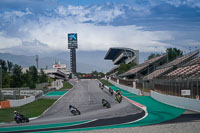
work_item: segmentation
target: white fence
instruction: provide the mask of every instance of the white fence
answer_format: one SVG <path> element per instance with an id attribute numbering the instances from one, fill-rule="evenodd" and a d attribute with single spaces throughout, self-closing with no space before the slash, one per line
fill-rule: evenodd
<path id="1" fill-rule="evenodd" d="M 24 99 L 16 100 L 9 100 L 10 102 L 10 107 L 18 107 L 29 103 L 35 101 L 35 96 L 32 96 Z"/>
<path id="2" fill-rule="evenodd" d="M 155 99 L 156 100 L 169 105 L 177 107 L 186 109 L 195 111 L 200 112 L 200 100 L 193 99 L 181 97 L 166 95 L 158 93 L 154 91 L 151 91 L 151 97 Z"/>
<path id="3" fill-rule="evenodd" d="M 132 88 L 124 85 L 121 85 L 111 80 L 108 80 L 108 81 L 117 87 L 127 91 L 134 94 L 138 95 L 142 94 L 141 93 L 139 89 Z"/>

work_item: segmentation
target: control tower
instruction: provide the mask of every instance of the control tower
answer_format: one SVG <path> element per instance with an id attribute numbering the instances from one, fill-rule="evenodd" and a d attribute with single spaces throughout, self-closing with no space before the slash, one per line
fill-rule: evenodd
<path id="1" fill-rule="evenodd" d="M 76 49 L 78 48 L 77 33 L 69 33 L 68 36 L 68 49 L 70 49 L 70 64 L 71 72 L 74 74 L 76 74 Z"/>

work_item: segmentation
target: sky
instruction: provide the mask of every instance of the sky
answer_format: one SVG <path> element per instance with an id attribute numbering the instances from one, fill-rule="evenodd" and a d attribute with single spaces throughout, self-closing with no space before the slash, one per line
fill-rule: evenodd
<path id="1" fill-rule="evenodd" d="M 33 55 L 38 54 L 42 56 L 47 56 L 53 53 L 59 53 L 67 50 L 67 33 L 78 33 L 78 51 L 106 51 L 111 47 L 126 47 L 138 50 L 145 55 L 145 53 L 163 53 L 167 47 L 175 47 L 188 52 L 190 46 L 192 50 L 200 47 L 200 0 L 0 0 L 0 52 L 7 52 L 15 54 Z"/>

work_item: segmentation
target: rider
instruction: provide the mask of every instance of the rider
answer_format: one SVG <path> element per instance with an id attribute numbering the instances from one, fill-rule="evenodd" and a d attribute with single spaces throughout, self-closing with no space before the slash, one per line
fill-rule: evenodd
<path id="1" fill-rule="evenodd" d="M 102 99 L 102 104 L 105 105 L 109 102 L 108 101 L 104 99 Z"/>
<path id="2" fill-rule="evenodd" d="M 69 109 L 72 113 L 72 111 L 76 111 L 77 110 L 74 106 L 70 105 L 69 104 Z"/>
<path id="3" fill-rule="evenodd" d="M 116 92 L 118 95 L 122 95 L 122 92 L 120 90 L 116 90 Z"/>
<path id="4" fill-rule="evenodd" d="M 19 112 L 15 111 L 14 112 L 14 119 L 15 119 L 19 116 Z"/>

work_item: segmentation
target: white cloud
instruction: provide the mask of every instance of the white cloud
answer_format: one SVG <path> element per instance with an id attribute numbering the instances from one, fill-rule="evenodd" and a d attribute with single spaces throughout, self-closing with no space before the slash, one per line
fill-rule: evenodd
<path id="1" fill-rule="evenodd" d="M 108 23 L 113 21 L 117 17 L 124 14 L 123 13 L 118 6 L 112 5 L 107 5 L 107 7 L 99 6 L 92 6 L 87 8 L 82 6 L 71 6 L 65 7 L 61 6 L 56 9 L 56 13 L 60 16 L 49 17 L 43 16 L 44 15 L 39 16 L 39 21 L 33 21 L 29 20 L 26 24 L 18 26 L 20 33 L 26 33 L 26 37 L 14 38 L 10 38 L 8 39 L 2 36 L 1 37 L 4 42 L 5 43 L 1 43 L 1 48 L 11 47 L 14 43 L 15 46 L 20 45 L 27 45 L 23 41 L 36 43 L 33 40 L 38 40 L 42 44 L 46 44 L 48 48 L 56 50 L 67 50 L 67 34 L 72 32 L 78 33 L 78 40 L 79 50 L 107 50 L 111 47 L 127 47 L 139 50 L 145 52 L 156 52 L 161 51 L 170 46 L 169 44 L 163 42 L 168 40 L 172 40 L 173 38 L 170 32 L 164 31 L 144 31 L 143 27 L 139 27 L 134 25 L 124 26 L 98 25 L 97 22 L 104 22 Z M 15 16 L 21 16 L 31 14 L 28 8 L 26 12 L 14 11 L 9 13 Z M 82 23 L 86 21 L 94 21 L 94 23 Z M 139 8 L 136 10 L 144 10 Z M 110 6 L 113 8 L 108 8 Z M 42 49 L 43 47 L 39 47 Z"/>
<path id="2" fill-rule="evenodd" d="M 12 20 L 18 17 L 23 17 L 23 16 L 32 14 L 32 12 L 29 12 L 31 11 L 27 8 L 25 12 L 19 11 L 15 11 L 5 12 L 2 14 L 0 14 L 1 17 L 5 20 Z"/>
<path id="3" fill-rule="evenodd" d="M 78 40 L 79 50 L 107 50 L 111 47 L 129 47 L 134 49 L 138 49 L 141 51 L 155 51 L 155 52 L 159 49 L 160 51 L 164 49 L 170 45 L 164 43 L 160 43 L 165 40 L 169 40 L 173 39 L 169 32 L 163 31 L 143 31 L 142 27 L 138 27 L 133 25 L 127 26 L 119 26 L 117 27 L 108 25 L 106 26 L 102 26 L 93 24 L 83 23 L 77 23 L 70 19 L 53 19 L 41 18 L 39 23 L 33 23 L 23 28 L 27 31 L 29 31 L 30 37 L 29 39 L 32 40 L 37 39 L 42 43 L 46 44 L 51 48 L 57 50 L 67 50 L 67 34 L 72 32 L 78 33 Z M 157 47 L 157 49 L 154 48 Z"/>
<path id="4" fill-rule="evenodd" d="M 165 2 L 175 6 L 176 7 L 178 7 L 182 5 L 186 5 L 190 7 L 196 7 L 200 8 L 200 1 L 198 0 L 162 0 Z"/>
<path id="5" fill-rule="evenodd" d="M 20 45 L 22 41 L 18 38 L 12 37 L 13 38 L 7 37 L 5 37 L 1 31 L 0 34 L 0 49 L 12 47 Z"/>
<path id="6" fill-rule="evenodd" d="M 68 7 L 60 6 L 55 10 L 57 13 L 58 14 L 65 17 L 71 17 L 75 20 L 79 22 L 91 21 L 96 22 L 104 22 L 108 23 L 112 21 L 117 17 L 123 14 L 123 13 L 118 6 L 115 6 L 111 8 L 106 8 L 106 9 L 101 6 L 90 6 L 92 7 L 75 6 L 69 5 Z"/>

